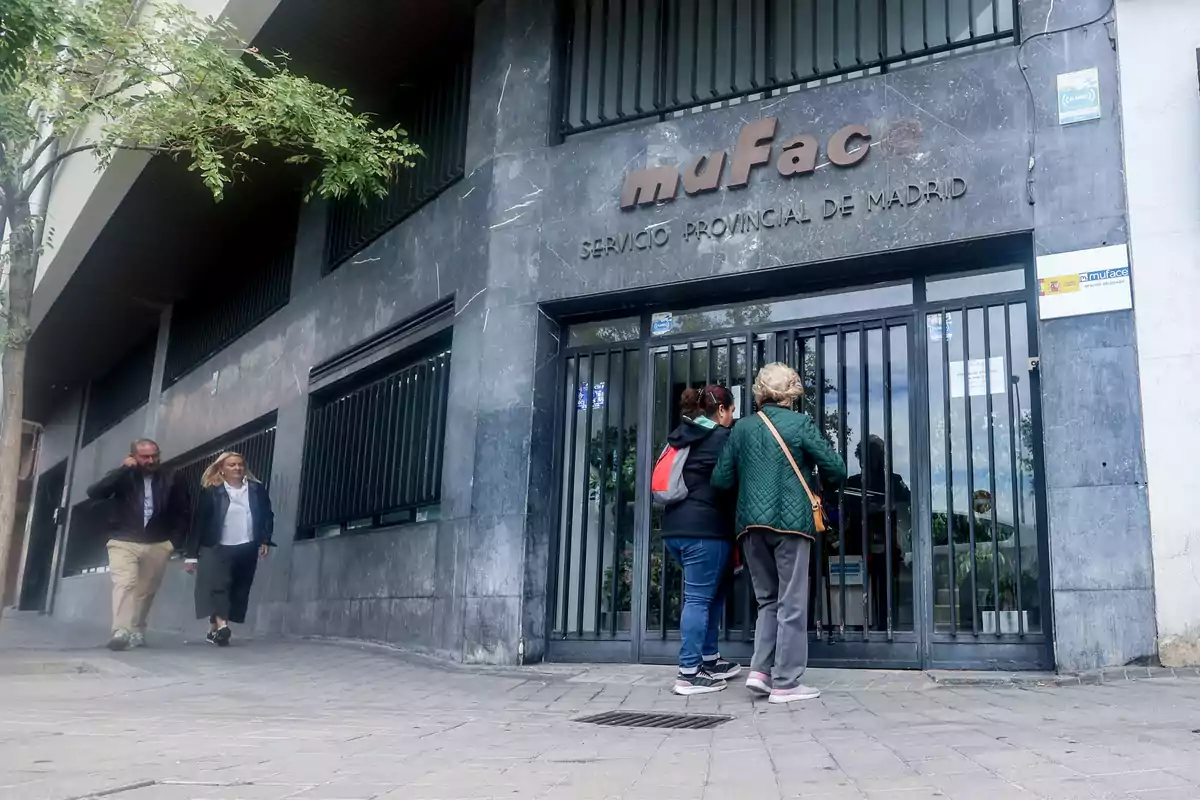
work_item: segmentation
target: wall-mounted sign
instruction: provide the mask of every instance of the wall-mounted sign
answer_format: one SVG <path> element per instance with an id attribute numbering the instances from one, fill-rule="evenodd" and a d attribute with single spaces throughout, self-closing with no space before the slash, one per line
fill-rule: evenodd
<path id="1" fill-rule="evenodd" d="M 1118 245 L 1037 257 L 1037 271 L 1039 283 L 1039 313 L 1041 320 L 1130 309 L 1132 307 L 1130 266 L 1127 245 Z"/>
<path id="2" fill-rule="evenodd" d="M 620 198 L 620 208 L 628 209 L 675 199 L 681 178 L 685 194 L 693 195 L 716 190 L 722 185 L 727 154 L 725 149 L 694 157 L 683 166 L 657 166 L 627 173 Z M 729 189 L 748 186 L 752 169 L 771 162 L 773 141 L 777 125 L 777 118 L 765 118 L 747 124 L 740 131 L 730 164 L 729 177 L 725 184 Z M 841 167 L 849 167 L 861 162 L 868 154 L 871 135 L 866 126 L 855 124 L 841 128 L 828 139 L 825 150 L 829 163 Z M 819 144 L 815 137 L 804 133 L 781 142 L 782 150 L 775 164 L 778 175 L 785 178 L 813 173 L 817 168 Z"/>
<path id="3" fill-rule="evenodd" d="M 1093 68 L 1057 76 L 1059 124 L 1064 125 L 1097 119 L 1101 117 L 1100 91 L 1098 69 Z"/>

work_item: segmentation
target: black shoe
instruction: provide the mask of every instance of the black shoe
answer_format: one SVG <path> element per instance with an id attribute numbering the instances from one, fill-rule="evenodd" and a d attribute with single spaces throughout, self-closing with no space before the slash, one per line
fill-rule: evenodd
<path id="1" fill-rule="evenodd" d="M 213 635 L 215 644 L 222 647 L 228 646 L 231 639 L 231 631 L 228 626 L 223 626 L 216 631 Z"/>
<path id="2" fill-rule="evenodd" d="M 740 672 L 742 668 L 740 664 L 719 657 L 712 661 L 705 661 L 702 666 L 703 670 L 709 673 L 712 677 L 720 679 L 727 680 L 737 676 Z"/>
<path id="3" fill-rule="evenodd" d="M 216 637 L 216 631 L 210 629 L 206 634 L 206 641 L 211 644 L 217 644 Z"/>
<path id="4" fill-rule="evenodd" d="M 673 689 L 673 693 L 685 696 L 723 691 L 727 685 L 725 681 L 708 673 L 705 669 L 701 668 L 697 673 L 688 675 L 681 672 L 677 676 Z"/>

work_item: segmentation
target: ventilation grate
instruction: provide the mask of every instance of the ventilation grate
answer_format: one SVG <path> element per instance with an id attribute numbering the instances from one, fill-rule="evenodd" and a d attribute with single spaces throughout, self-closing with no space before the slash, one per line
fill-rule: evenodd
<path id="1" fill-rule="evenodd" d="M 609 726 L 643 728 L 698 730 L 710 729 L 731 720 L 732 716 L 676 713 L 659 713 L 624 711 L 612 711 L 577 719 L 576 722 Z"/>

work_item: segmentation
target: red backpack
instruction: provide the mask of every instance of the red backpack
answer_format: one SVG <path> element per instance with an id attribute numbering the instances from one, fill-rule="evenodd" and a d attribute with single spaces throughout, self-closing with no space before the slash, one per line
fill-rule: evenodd
<path id="1" fill-rule="evenodd" d="M 653 505 L 663 507 L 681 502 L 688 497 L 688 490 L 683 477 L 683 470 L 690 451 L 690 446 L 677 448 L 668 444 L 656 462 L 652 474 L 651 488 Z"/>

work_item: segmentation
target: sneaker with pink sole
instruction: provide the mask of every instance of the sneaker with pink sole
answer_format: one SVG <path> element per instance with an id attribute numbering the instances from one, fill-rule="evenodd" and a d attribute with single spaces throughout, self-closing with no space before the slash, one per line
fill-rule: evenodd
<path id="1" fill-rule="evenodd" d="M 787 689 L 772 689 L 768 702 L 772 704 L 783 704 L 798 701 L 809 700 L 818 698 L 821 694 L 819 690 L 812 687 L 806 686 L 801 684 Z"/>
<path id="2" fill-rule="evenodd" d="M 767 696 L 771 694 L 771 677 L 764 673 L 752 671 L 749 675 L 746 684 L 747 689 L 753 693 L 762 696 Z"/>

